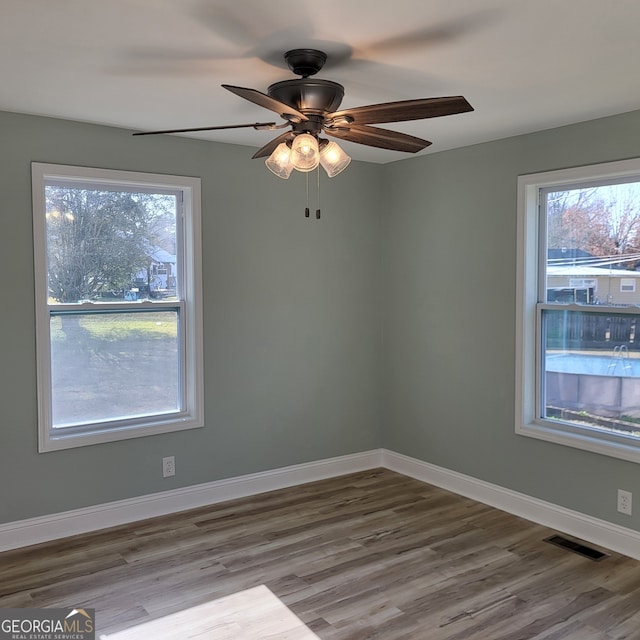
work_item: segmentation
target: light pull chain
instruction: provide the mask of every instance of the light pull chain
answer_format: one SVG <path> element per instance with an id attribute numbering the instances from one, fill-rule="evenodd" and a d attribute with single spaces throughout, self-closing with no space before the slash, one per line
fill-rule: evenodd
<path id="1" fill-rule="evenodd" d="M 310 217 L 309 198 L 309 175 L 310 174 L 306 173 L 306 200 L 305 217 L 308 218 Z"/>
<path id="2" fill-rule="evenodd" d="M 321 215 L 320 202 L 320 168 L 318 165 L 317 176 L 317 192 L 316 196 L 317 198 L 316 219 L 320 219 Z M 309 173 L 311 172 L 306 172 L 306 198 L 305 217 L 308 218 L 310 217 L 310 210 L 309 203 L 310 205 L 309 182 Z"/>
<path id="3" fill-rule="evenodd" d="M 320 204 L 320 167 L 318 164 L 317 173 L 317 200 L 316 219 L 320 219 L 321 215 Z"/>

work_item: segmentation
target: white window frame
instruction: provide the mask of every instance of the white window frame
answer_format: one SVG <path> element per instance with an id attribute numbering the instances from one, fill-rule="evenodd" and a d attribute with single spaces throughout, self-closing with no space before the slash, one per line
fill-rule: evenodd
<path id="1" fill-rule="evenodd" d="M 539 264 L 547 257 L 542 255 L 547 246 L 539 239 L 540 227 L 539 221 L 540 209 L 539 197 L 541 188 L 556 187 L 560 188 L 585 182 L 612 181 L 640 176 L 640 159 L 628 160 L 518 176 L 518 183 L 516 329 L 516 401 L 515 430 L 517 434 L 640 463 L 640 443 L 637 439 L 609 433 L 602 430 L 572 427 L 568 424 L 540 418 L 540 392 L 542 359 L 539 354 L 541 314 L 539 300 L 539 284 L 542 273 Z M 564 308 L 584 311 L 584 307 L 577 305 L 568 305 Z M 639 311 L 630 307 L 624 309 L 624 313 L 634 313 Z"/>
<path id="2" fill-rule="evenodd" d="M 635 293 L 636 289 L 636 278 L 620 278 L 620 293 Z"/>
<path id="3" fill-rule="evenodd" d="M 34 162 L 32 166 L 33 228 L 34 244 L 36 340 L 39 452 L 45 452 L 195 428 L 204 427 L 202 297 L 201 268 L 201 186 L 199 178 L 60 165 Z M 147 301 L 134 303 L 135 308 L 159 309 L 180 306 L 180 330 L 182 410 L 169 416 L 161 415 L 75 427 L 68 430 L 52 428 L 51 400 L 52 396 L 51 375 L 50 318 L 55 305 L 48 305 L 48 281 L 46 243 L 45 184 L 48 180 L 115 184 L 126 189 L 149 189 L 174 190 L 182 193 L 182 202 L 176 223 L 178 241 L 181 245 L 182 291 L 178 302 Z M 87 310 L 125 309 L 128 304 L 86 303 Z M 84 303 L 75 306 L 82 310 Z"/>

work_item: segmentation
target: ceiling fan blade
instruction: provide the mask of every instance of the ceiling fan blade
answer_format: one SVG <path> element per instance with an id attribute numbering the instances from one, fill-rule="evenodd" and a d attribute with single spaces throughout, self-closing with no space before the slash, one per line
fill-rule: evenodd
<path id="1" fill-rule="evenodd" d="M 472 111 L 473 108 L 462 95 L 461 96 L 444 97 L 409 100 L 370 105 L 338 111 L 329 115 L 327 119 L 329 123 L 333 122 L 339 124 L 341 120 L 351 121 L 355 124 L 359 125 L 407 121 L 437 117 Z"/>
<path id="2" fill-rule="evenodd" d="M 258 123 L 233 125 L 211 126 L 204 127 L 188 128 L 165 130 L 161 130 L 138 132 L 131 134 L 135 136 L 154 135 L 161 134 L 182 133 L 215 130 L 233 129 L 242 128 L 253 128 L 257 130 L 262 129 L 272 129 L 277 127 L 276 123 L 272 122 L 267 123 Z"/>
<path id="3" fill-rule="evenodd" d="M 279 144 L 288 140 L 293 137 L 293 133 L 290 131 L 284 133 L 272 140 L 257 151 L 252 157 L 253 159 L 270 156 Z"/>
<path id="4" fill-rule="evenodd" d="M 251 88 L 246 88 L 223 84 L 222 87 L 235 94 L 253 103 L 277 113 L 286 119 L 299 122 L 308 120 L 307 116 L 290 106 L 273 98 L 268 95 Z"/>
<path id="5" fill-rule="evenodd" d="M 432 144 L 430 141 L 425 140 L 406 134 L 376 127 L 372 127 L 364 125 L 349 125 L 348 128 L 324 128 L 325 132 L 329 135 L 343 140 L 385 149 L 415 153 L 423 149 Z"/>
<path id="6" fill-rule="evenodd" d="M 430 46 L 442 44 L 453 41 L 467 35 L 470 35 L 501 17 L 497 9 L 483 9 L 485 10 L 470 11 L 464 16 L 429 24 L 428 26 L 420 26 L 416 29 L 398 34 L 381 40 L 369 42 L 362 48 L 366 51 L 389 54 L 395 54 L 412 49 L 423 49 Z"/>

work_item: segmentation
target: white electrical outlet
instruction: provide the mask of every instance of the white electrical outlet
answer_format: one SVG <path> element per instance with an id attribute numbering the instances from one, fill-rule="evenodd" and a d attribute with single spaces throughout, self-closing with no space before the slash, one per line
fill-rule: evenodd
<path id="1" fill-rule="evenodd" d="M 175 456 L 170 456 L 162 458 L 163 477 L 175 476 L 176 471 L 175 468 Z"/>
<path id="2" fill-rule="evenodd" d="M 632 493 L 624 490 L 618 489 L 617 507 L 617 511 L 624 514 L 631 516 L 632 514 Z"/>

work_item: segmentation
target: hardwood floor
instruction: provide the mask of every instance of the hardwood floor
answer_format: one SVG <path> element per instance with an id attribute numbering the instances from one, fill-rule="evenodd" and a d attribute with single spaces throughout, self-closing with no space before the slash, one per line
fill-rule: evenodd
<path id="1" fill-rule="evenodd" d="M 101 635 L 100 640 L 193 640 L 266 640 L 319 640 L 318 636 L 310 630 L 263 584 L 194 607 L 190 607 L 157 619 L 142 623 L 111 635 Z"/>
<path id="2" fill-rule="evenodd" d="M 110 633 L 264 584 L 322 640 L 583 640 L 640 640 L 640 562 L 612 553 L 598 563 L 543 541 L 554 531 L 417 481 L 383 469 L 345 476 L 0 554 L 0 607 L 95 607 L 98 633 Z"/>

